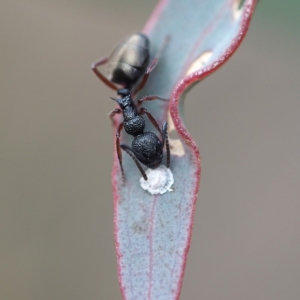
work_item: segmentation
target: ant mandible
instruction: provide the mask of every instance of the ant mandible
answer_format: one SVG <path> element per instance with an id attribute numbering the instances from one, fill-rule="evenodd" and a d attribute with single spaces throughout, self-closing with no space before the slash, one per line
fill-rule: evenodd
<path id="1" fill-rule="evenodd" d="M 117 102 L 120 108 L 114 109 L 109 115 L 112 120 L 116 114 L 123 114 L 124 120 L 118 126 L 116 132 L 116 148 L 123 179 L 125 178 L 122 162 L 122 154 L 121 149 L 126 152 L 131 156 L 145 180 L 148 180 L 147 176 L 140 163 L 140 162 L 149 168 L 155 169 L 162 163 L 164 143 L 166 145 L 167 156 L 166 165 L 169 169 L 170 163 L 170 149 L 167 131 L 167 122 L 163 122 L 161 129 L 153 116 L 144 108 L 137 109 L 138 105 L 145 101 L 150 101 L 158 99 L 163 100 L 167 100 L 156 96 L 146 96 L 138 100 L 136 105 L 132 99 L 133 89 L 135 85 L 139 84 L 134 90 L 134 94 L 141 90 L 146 83 L 150 73 L 156 65 L 161 52 L 168 40 L 166 38 L 164 44 L 156 57 L 148 67 L 150 55 L 149 52 L 149 41 L 148 37 L 141 33 L 137 33 L 117 45 L 108 58 L 104 58 L 93 64 L 92 69 L 98 78 L 109 87 L 116 91 L 121 98 L 110 98 Z M 145 121 L 143 117 L 145 113 L 156 129 L 160 132 L 162 140 L 159 139 L 157 135 L 150 131 L 145 131 Z M 124 128 L 126 133 L 134 137 L 131 147 L 125 144 L 120 144 L 120 132 Z M 98 67 L 107 63 L 107 78 L 98 70 Z M 118 88 L 115 84 L 119 84 L 123 88 Z"/>

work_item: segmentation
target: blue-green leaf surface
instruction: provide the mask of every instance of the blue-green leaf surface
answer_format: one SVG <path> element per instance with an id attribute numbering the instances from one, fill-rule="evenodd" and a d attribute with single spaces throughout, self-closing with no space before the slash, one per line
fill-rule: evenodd
<path id="1" fill-rule="evenodd" d="M 200 179 L 200 157 L 198 149 L 185 127 L 183 120 L 183 103 L 184 93 L 195 83 L 211 73 L 223 64 L 234 52 L 247 32 L 252 13 L 256 4 L 256 0 L 246 0 L 242 4 L 234 0 L 161 0 L 144 28 L 144 32 L 150 37 L 152 54 L 153 57 L 168 35 L 170 40 L 163 52 L 156 68 L 152 73 L 146 86 L 137 96 L 156 95 L 170 99 L 170 102 L 154 101 L 143 104 L 157 119 L 160 124 L 167 119 L 169 123 L 169 131 L 177 131 L 178 137 L 171 140 L 171 170 L 174 176 L 174 191 L 159 195 L 152 195 L 142 189 L 139 183 L 141 175 L 130 157 L 125 153 L 123 157 L 126 181 L 123 185 L 117 157 L 115 159 L 113 174 L 115 239 L 118 262 L 118 273 L 123 298 L 129 300 L 171 300 L 179 298 L 190 243 L 193 220 Z M 131 138 L 124 133 L 121 137 L 122 143 L 130 144 Z M 155 130 L 148 124 L 150 130 Z"/>

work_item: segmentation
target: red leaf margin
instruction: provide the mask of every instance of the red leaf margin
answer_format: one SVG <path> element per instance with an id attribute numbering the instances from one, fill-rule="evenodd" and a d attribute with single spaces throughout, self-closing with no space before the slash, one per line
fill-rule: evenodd
<path id="1" fill-rule="evenodd" d="M 192 216 L 190 220 L 188 242 L 184 252 L 184 258 L 180 279 L 174 299 L 178 300 L 180 296 L 187 259 L 188 252 L 191 244 L 191 239 L 194 222 L 195 208 L 200 185 L 201 166 L 200 153 L 198 147 L 186 129 L 180 116 L 179 106 L 181 99 L 183 99 L 184 93 L 191 85 L 205 78 L 221 67 L 233 54 L 237 49 L 243 40 L 249 28 L 252 16 L 259 0 L 246 0 L 243 6 L 244 6 L 240 30 L 224 53 L 219 56 L 216 60 L 206 67 L 194 72 L 182 79 L 174 89 L 170 100 L 169 109 L 175 128 L 182 141 L 190 148 L 194 158 L 194 163 L 196 167 L 195 175 L 197 179 L 197 183 L 193 192 L 193 203 Z M 126 300 L 125 288 L 122 282 L 121 269 L 120 261 L 122 257 L 120 251 L 117 233 L 117 215 L 116 211 L 119 198 L 117 187 L 119 183 L 116 179 L 116 175 L 119 170 L 119 162 L 116 154 L 115 153 L 112 174 L 112 180 L 114 200 L 114 236 L 118 267 L 118 278 L 122 296 L 124 300 Z M 156 19 L 158 19 L 169 0 L 160 0 L 149 19 L 143 31 L 146 34 L 151 31 Z"/>

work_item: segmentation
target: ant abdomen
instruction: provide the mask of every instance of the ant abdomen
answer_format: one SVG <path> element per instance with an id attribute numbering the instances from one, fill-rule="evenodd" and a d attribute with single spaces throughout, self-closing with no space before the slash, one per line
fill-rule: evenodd
<path id="1" fill-rule="evenodd" d="M 152 132 L 143 132 L 145 133 L 141 134 L 134 138 L 132 142 L 132 148 L 134 152 L 139 154 L 141 156 L 137 158 L 145 165 L 149 168 L 154 169 L 158 167 L 161 164 L 163 156 L 163 145 L 162 143 L 157 136 L 157 135 Z"/>
<path id="2" fill-rule="evenodd" d="M 127 39 L 118 44 L 109 57 L 107 65 L 107 76 L 109 80 L 115 83 L 130 87 L 136 84 L 141 78 L 145 73 L 149 63 L 150 54 L 149 53 L 149 40 L 143 33 L 138 33 L 131 36 Z"/>

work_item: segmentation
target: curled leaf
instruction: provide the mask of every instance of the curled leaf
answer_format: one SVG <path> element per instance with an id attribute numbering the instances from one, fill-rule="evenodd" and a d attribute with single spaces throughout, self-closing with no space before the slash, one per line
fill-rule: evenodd
<path id="1" fill-rule="evenodd" d="M 156 95 L 171 100 L 167 102 L 157 100 L 143 105 L 153 114 L 160 124 L 168 119 L 171 148 L 171 163 L 170 168 L 174 176 L 173 191 L 160 195 L 153 195 L 142 189 L 139 182 L 140 174 L 131 158 L 124 154 L 123 158 L 126 181 L 123 185 L 117 157 L 115 159 L 112 176 L 114 195 L 114 212 L 115 240 L 118 262 L 118 274 L 123 298 L 129 300 L 168 300 L 179 299 L 187 256 L 190 245 L 194 214 L 200 179 L 200 156 L 198 148 L 186 129 L 182 118 L 184 94 L 197 82 L 203 79 L 223 64 L 237 49 L 246 33 L 257 1 L 253 0 L 240 1 L 232 0 L 161 0 L 143 30 L 151 39 L 153 57 L 167 36 L 171 39 L 163 52 L 157 66 L 150 76 L 146 86 L 137 96 Z M 124 133 L 121 138 L 123 143 L 130 144 L 130 137 Z M 178 134 L 177 138 L 172 137 L 174 131 Z M 150 130 L 155 130 L 148 124 Z"/>

